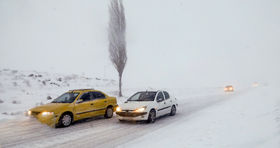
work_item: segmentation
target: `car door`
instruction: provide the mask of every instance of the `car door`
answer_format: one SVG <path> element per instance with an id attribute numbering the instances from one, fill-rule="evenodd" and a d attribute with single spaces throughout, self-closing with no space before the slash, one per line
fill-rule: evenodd
<path id="1" fill-rule="evenodd" d="M 75 108 L 76 116 L 80 119 L 89 117 L 93 115 L 94 108 L 93 106 L 94 104 L 91 93 L 89 92 L 85 92 L 87 93 L 83 93 L 80 98 L 76 101 L 75 106 Z"/>
<path id="2" fill-rule="evenodd" d="M 107 103 L 107 99 L 106 97 L 103 93 L 99 92 L 95 91 L 97 92 L 91 92 L 93 97 L 93 103 L 92 101 L 94 110 L 94 115 L 104 115 L 105 113 L 105 112 L 107 105 L 108 101 Z"/>
<path id="3" fill-rule="evenodd" d="M 168 110 L 167 107 L 166 101 L 165 101 L 163 93 L 160 91 L 159 91 L 156 98 L 157 106 L 158 104 L 157 111 L 157 116 L 161 116 L 165 114 L 166 114 L 167 110 Z"/>
<path id="4" fill-rule="evenodd" d="M 165 102 L 167 106 L 165 106 L 169 108 L 165 111 L 167 111 L 166 114 L 167 114 L 171 112 L 171 108 L 173 104 L 172 99 L 170 97 L 169 93 L 165 91 L 163 91 L 165 99 Z"/>

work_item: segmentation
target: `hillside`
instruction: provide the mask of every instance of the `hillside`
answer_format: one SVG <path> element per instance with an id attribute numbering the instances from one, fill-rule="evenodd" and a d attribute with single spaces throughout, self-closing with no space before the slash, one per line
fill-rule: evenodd
<path id="1" fill-rule="evenodd" d="M 113 80 L 102 78 L 92 78 L 84 76 L 72 74 L 67 75 L 65 74 L 50 73 L 46 72 L 30 71 L 23 71 L 7 69 L 2 69 L 4 70 L 0 70 L 0 120 L 4 118 L 12 118 L 16 115 L 23 115 L 23 113 L 31 107 L 41 104 L 44 104 L 49 102 L 56 97 L 64 92 L 72 89 L 89 88 L 99 89 L 103 90 L 105 87 L 108 92 L 107 93 L 114 95 L 117 82 Z"/>

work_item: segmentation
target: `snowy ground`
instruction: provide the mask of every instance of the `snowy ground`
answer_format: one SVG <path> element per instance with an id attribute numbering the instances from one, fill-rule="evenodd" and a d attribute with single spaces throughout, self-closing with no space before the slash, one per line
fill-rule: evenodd
<path id="1" fill-rule="evenodd" d="M 114 117 L 110 119 L 98 118 L 89 119 L 77 122 L 67 128 L 51 128 L 38 122 L 34 119 L 25 117 L 21 115 L 2 114 L 0 122 L 0 147 L 105 147 L 178 147 L 201 148 L 205 147 L 222 148 L 247 148 L 249 147 L 280 148 L 280 94 L 278 94 L 279 88 L 261 85 L 258 87 L 245 87 L 238 89 L 233 93 L 224 93 L 222 87 L 196 88 L 174 89 L 170 89 L 179 100 L 179 107 L 176 116 L 168 116 L 159 118 L 154 124 L 134 123 L 129 122 L 121 123 Z M 1 77 L 2 81 L 0 97 L 3 97 L 4 103 L 0 104 L 0 111 L 9 113 L 18 108 L 10 106 L 19 106 L 18 112 L 26 110 L 29 106 L 33 106 L 40 102 L 47 103 L 46 96 L 51 95 L 56 96 L 69 88 L 57 87 L 52 85 L 44 86 L 37 85 L 38 79 L 32 78 L 28 78 L 29 71 L 24 78 L 32 82 L 31 86 L 14 88 L 13 81 L 9 79 L 14 77 L 14 75 L 7 76 L 12 71 L 1 71 Z M 114 91 L 115 85 L 111 83 L 105 83 L 101 80 L 91 79 L 90 86 L 87 80 L 82 81 L 82 76 L 77 76 L 71 82 L 69 87 L 89 87 L 94 86 L 98 83 L 100 89 L 113 95 Z M 125 95 L 130 95 L 139 89 L 124 89 Z M 51 77 L 54 81 L 57 76 L 47 74 L 42 77 Z M 15 104 L 11 103 L 13 99 L 21 103 Z M 11 88 L 17 93 L 13 93 L 6 88 Z M 119 98 L 118 102 L 122 102 L 125 98 Z M 26 90 L 19 93 L 20 88 Z M 2 83 L 7 83 L 11 81 L 10 85 Z M 29 95 L 22 93 L 27 91 Z M 33 84 L 33 79 L 37 82 Z M 66 77 L 61 75 L 58 77 Z M 64 84 L 56 82 L 60 85 Z"/>
<path id="2" fill-rule="evenodd" d="M 261 87 L 240 92 L 236 92 L 236 94 L 226 97 L 220 99 L 227 99 L 225 100 L 218 100 L 218 102 L 213 101 L 211 97 L 207 98 L 212 100 L 211 103 L 207 101 L 198 99 L 198 103 L 194 100 L 180 106 L 185 108 L 176 116 L 181 118 L 161 129 L 154 131 L 121 146 L 119 147 L 172 147 L 174 146 L 179 147 L 200 148 L 198 147 L 229 148 L 246 148 L 251 147 L 276 148 L 280 148 L 280 94 L 275 95 L 279 89 L 268 87 Z M 153 142 L 146 143 L 152 139 Z"/>

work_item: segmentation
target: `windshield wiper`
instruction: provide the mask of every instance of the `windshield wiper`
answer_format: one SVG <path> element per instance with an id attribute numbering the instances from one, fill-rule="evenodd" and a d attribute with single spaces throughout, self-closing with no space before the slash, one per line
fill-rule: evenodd
<path id="1" fill-rule="evenodd" d="M 50 103 L 67 103 L 65 102 L 53 101 L 53 102 Z"/>

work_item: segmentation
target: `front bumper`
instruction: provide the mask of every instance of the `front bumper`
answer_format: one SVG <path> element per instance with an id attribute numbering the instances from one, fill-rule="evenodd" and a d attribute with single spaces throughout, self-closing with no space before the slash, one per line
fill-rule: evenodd
<path id="1" fill-rule="evenodd" d="M 58 115 L 45 115 L 45 116 L 38 112 L 32 112 L 30 116 L 35 118 L 41 122 L 41 123 L 46 124 L 50 126 L 54 126 L 54 125 L 58 124 Z"/>
<path id="2" fill-rule="evenodd" d="M 121 112 L 116 112 L 117 116 L 118 119 L 121 120 L 130 120 L 135 121 L 142 120 L 146 120 L 148 119 L 148 115 L 147 112 L 131 112 L 123 111 Z"/>

